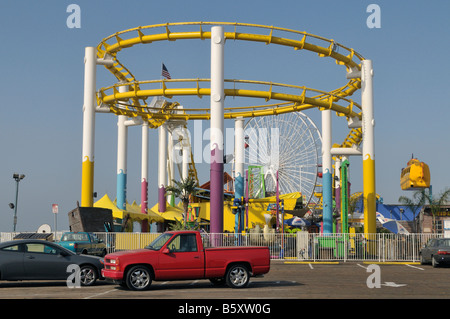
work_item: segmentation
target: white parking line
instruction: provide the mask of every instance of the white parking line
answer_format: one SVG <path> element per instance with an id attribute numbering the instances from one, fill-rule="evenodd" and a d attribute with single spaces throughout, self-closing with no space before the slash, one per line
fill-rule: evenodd
<path id="1" fill-rule="evenodd" d="M 362 264 L 358 264 L 356 265 L 367 270 L 367 267 L 360 265 Z"/>
<path id="2" fill-rule="evenodd" d="M 88 297 L 82 298 L 84 299 L 88 299 L 96 297 L 102 295 L 115 291 L 116 291 L 116 289 L 112 289 L 114 290 L 111 290 L 104 292 L 92 295 Z"/>
<path id="3" fill-rule="evenodd" d="M 311 263 L 309 263 L 309 265 L 310 269 L 314 269 Z"/>
<path id="4" fill-rule="evenodd" d="M 425 270 L 422 268 L 418 267 L 408 264 L 405 265 L 408 266 L 412 268 L 414 268 L 420 270 Z"/>

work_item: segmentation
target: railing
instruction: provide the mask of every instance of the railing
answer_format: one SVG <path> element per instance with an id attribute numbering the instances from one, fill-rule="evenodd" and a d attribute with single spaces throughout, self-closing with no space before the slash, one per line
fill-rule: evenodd
<path id="1" fill-rule="evenodd" d="M 216 234 L 202 233 L 203 242 L 205 247 L 218 246 L 269 246 L 271 260 L 314 261 L 345 261 L 408 262 L 415 262 L 420 260 L 419 253 L 424 244 L 431 238 L 442 237 L 442 234 L 409 234 L 405 235 L 389 234 L 345 234 L 313 234 L 304 232 L 296 233 L 272 233 L 268 234 L 258 233 L 235 234 L 231 233 Z M 143 248 L 155 239 L 160 233 L 94 233 L 106 243 L 108 253 L 116 251 L 138 249 Z M 0 233 L 0 242 L 12 240 L 17 233 Z M 63 232 L 57 232 L 55 239 L 58 240 Z"/>

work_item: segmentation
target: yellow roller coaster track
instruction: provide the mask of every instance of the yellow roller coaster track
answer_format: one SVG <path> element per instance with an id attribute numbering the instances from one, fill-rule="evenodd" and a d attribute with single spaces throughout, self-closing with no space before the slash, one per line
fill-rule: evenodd
<path id="1" fill-rule="evenodd" d="M 138 116 L 149 122 L 149 128 L 156 128 L 168 120 L 208 120 L 210 116 L 210 108 L 184 108 L 182 113 L 176 107 L 177 103 L 166 103 L 160 108 L 149 107 L 146 101 L 149 97 L 160 96 L 171 98 L 175 96 L 202 96 L 210 94 L 210 88 L 203 85 L 209 83 L 210 79 L 183 79 L 140 81 L 119 61 L 117 55 L 123 49 L 140 44 L 145 44 L 161 41 L 170 41 L 190 39 L 211 39 L 211 32 L 202 29 L 218 25 L 226 27 L 224 35 L 227 40 L 260 42 L 267 44 L 290 47 L 296 50 L 306 50 L 317 53 L 319 57 L 328 57 L 335 60 L 336 64 L 345 66 L 347 72 L 361 71 L 361 62 L 364 58 L 354 50 L 332 40 L 302 31 L 264 25 L 221 22 L 180 22 L 142 26 L 118 32 L 102 40 L 97 47 L 97 55 L 99 59 L 110 60 L 105 66 L 118 80 L 117 84 L 100 89 L 97 98 L 98 105 L 108 106 L 113 113 L 134 117 Z M 361 87 L 361 78 L 350 78 L 347 83 L 337 89 L 327 92 L 313 89 L 302 86 L 268 82 L 239 80 L 225 80 L 225 96 L 263 98 L 266 102 L 274 100 L 272 104 L 225 108 L 224 117 L 228 119 L 273 115 L 304 110 L 316 107 L 321 110 L 328 109 L 335 111 L 337 115 L 361 119 L 360 105 L 348 98 Z M 350 147 L 354 144 L 359 145 L 362 138 L 361 129 L 352 129 L 340 147 Z M 128 86 L 127 92 L 119 92 L 118 87 L 124 85 Z M 261 89 L 253 89 L 254 85 Z"/>
<path id="2" fill-rule="evenodd" d="M 186 109 L 184 114 L 180 115 L 162 110 L 157 111 L 148 109 L 145 100 L 151 96 L 197 95 L 201 96 L 210 94 L 210 88 L 201 88 L 199 84 L 207 79 L 152 81 L 139 82 L 129 70 L 118 60 L 117 55 L 121 50 L 135 45 L 163 41 L 171 41 L 187 39 L 210 39 L 211 31 L 204 31 L 203 28 L 215 25 L 220 25 L 233 30 L 225 32 L 225 39 L 230 40 L 259 42 L 290 47 L 296 50 L 306 50 L 315 52 L 321 57 L 328 57 L 334 59 L 338 65 L 344 65 L 348 71 L 360 70 L 360 63 L 364 58 L 354 50 L 346 47 L 332 40 L 305 32 L 271 26 L 252 24 L 217 22 L 181 22 L 143 26 L 118 32 L 102 40 L 97 48 L 98 59 L 112 59 L 113 63 L 104 66 L 123 84 L 118 84 L 100 91 L 99 101 L 109 106 L 113 112 L 118 112 L 114 105 L 121 99 L 129 99 L 133 101 L 128 110 L 130 116 L 141 116 L 145 119 L 159 119 L 163 121 L 172 118 L 195 119 L 209 119 L 209 109 Z M 225 95 L 261 98 L 268 100 L 276 100 L 290 103 L 267 106 L 254 106 L 243 108 L 227 109 L 226 118 L 263 116 L 303 110 L 314 107 L 329 108 L 344 116 L 361 118 L 361 114 L 354 111 L 353 106 L 360 107 L 357 103 L 345 98 L 353 93 L 361 87 L 360 78 L 351 79 L 343 86 L 330 92 L 324 92 L 307 88 L 303 86 L 296 86 L 266 82 L 261 82 L 234 80 L 226 80 L 235 84 L 249 83 L 265 85 L 269 89 L 265 90 L 225 89 Z M 300 89 L 300 94 L 289 94 L 272 90 L 273 87 L 288 87 Z M 175 84 L 182 82 L 196 83 L 196 87 L 167 88 L 168 83 Z M 160 88 L 148 89 L 141 89 L 141 85 L 152 83 L 159 83 Z M 129 92 L 121 93 L 117 91 L 117 85 L 129 85 Z M 112 94 L 105 94 L 108 89 L 113 90 Z M 311 97 L 307 93 L 320 93 Z M 335 103 L 345 101 L 344 106 Z M 252 31 L 261 31 L 258 34 Z"/>

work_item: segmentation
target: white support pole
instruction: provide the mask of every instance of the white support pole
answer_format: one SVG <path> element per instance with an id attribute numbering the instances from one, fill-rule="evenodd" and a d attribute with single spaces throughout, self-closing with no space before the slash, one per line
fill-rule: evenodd
<path id="1" fill-rule="evenodd" d="M 173 186 L 174 172 L 174 152 L 173 133 L 173 129 L 169 129 L 168 132 L 167 156 L 167 184 L 165 185 L 172 186 Z M 174 194 L 169 194 L 168 196 L 167 194 L 167 199 L 170 206 L 175 206 L 175 198 Z"/>
<path id="2" fill-rule="evenodd" d="M 361 74 L 362 102 L 361 104 L 362 108 L 363 154 L 363 178 L 364 214 L 364 234 L 372 234 L 376 233 L 376 200 L 375 177 L 375 159 L 374 136 L 374 127 L 375 125 L 373 103 L 373 75 L 372 60 L 363 60 Z"/>
<path id="3" fill-rule="evenodd" d="M 240 202 L 241 206 L 243 203 L 240 199 L 244 197 L 244 159 L 245 144 L 244 135 L 244 120 L 241 116 L 235 119 L 235 136 L 234 147 L 235 175 L 234 183 L 235 193 L 235 200 Z M 240 232 L 244 230 L 244 209 L 238 209 L 235 216 L 235 231 L 236 233 Z"/>
<path id="4" fill-rule="evenodd" d="M 331 154 L 332 140 L 332 129 L 331 110 L 322 110 L 322 162 L 323 174 L 322 178 L 323 190 L 323 233 L 333 233 L 333 222 L 332 213 L 333 209 L 332 204 L 332 158 Z"/>
<path id="5" fill-rule="evenodd" d="M 167 180 L 167 130 L 164 123 L 158 128 L 159 136 L 159 140 L 158 163 L 158 208 L 159 212 L 166 212 L 166 203 L 165 188 Z"/>
<path id="6" fill-rule="evenodd" d="M 127 125 L 125 123 L 127 120 L 127 116 L 123 115 L 119 115 L 117 124 L 118 128 L 117 160 L 117 192 L 116 190 L 117 201 L 116 206 L 120 209 L 126 210 L 126 199 L 127 177 L 127 151 L 128 129 Z M 119 93 L 123 93 L 128 91 L 127 86 L 123 85 L 118 87 Z"/>
<path id="7" fill-rule="evenodd" d="M 81 206 L 84 207 L 93 207 L 94 179 L 94 152 L 95 130 L 96 89 L 96 66 L 97 60 L 95 47 L 86 47 L 85 52 L 84 65 L 85 63 L 84 86 L 83 117 L 83 135 L 82 158 L 82 173 Z"/>
<path id="8" fill-rule="evenodd" d="M 244 120 L 241 116 L 235 119 L 235 140 L 234 144 L 235 152 L 235 198 L 241 198 L 244 194 L 244 152 L 245 148 L 244 131 Z"/>
<path id="9" fill-rule="evenodd" d="M 223 202 L 224 198 L 223 183 L 223 179 L 224 165 L 223 161 L 224 145 L 224 100 L 225 96 L 224 91 L 224 48 L 225 40 L 223 26 L 215 26 L 211 28 L 211 81 L 210 106 L 211 110 L 210 131 L 211 162 L 210 165 L 210 229 L 211 233 L 223 233 Z"/>

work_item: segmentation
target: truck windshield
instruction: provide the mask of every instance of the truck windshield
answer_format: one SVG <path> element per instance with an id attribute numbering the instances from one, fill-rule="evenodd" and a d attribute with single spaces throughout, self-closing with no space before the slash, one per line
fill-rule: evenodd
<path id="1" fill-rule="evenodd" d="M 168 233 L 164 233 L 159 236 L 152 242 L 147 246 L 145 247 L 146 249 L 155 250 L 159 250 L 172 236 L 173 235 Z"/>

